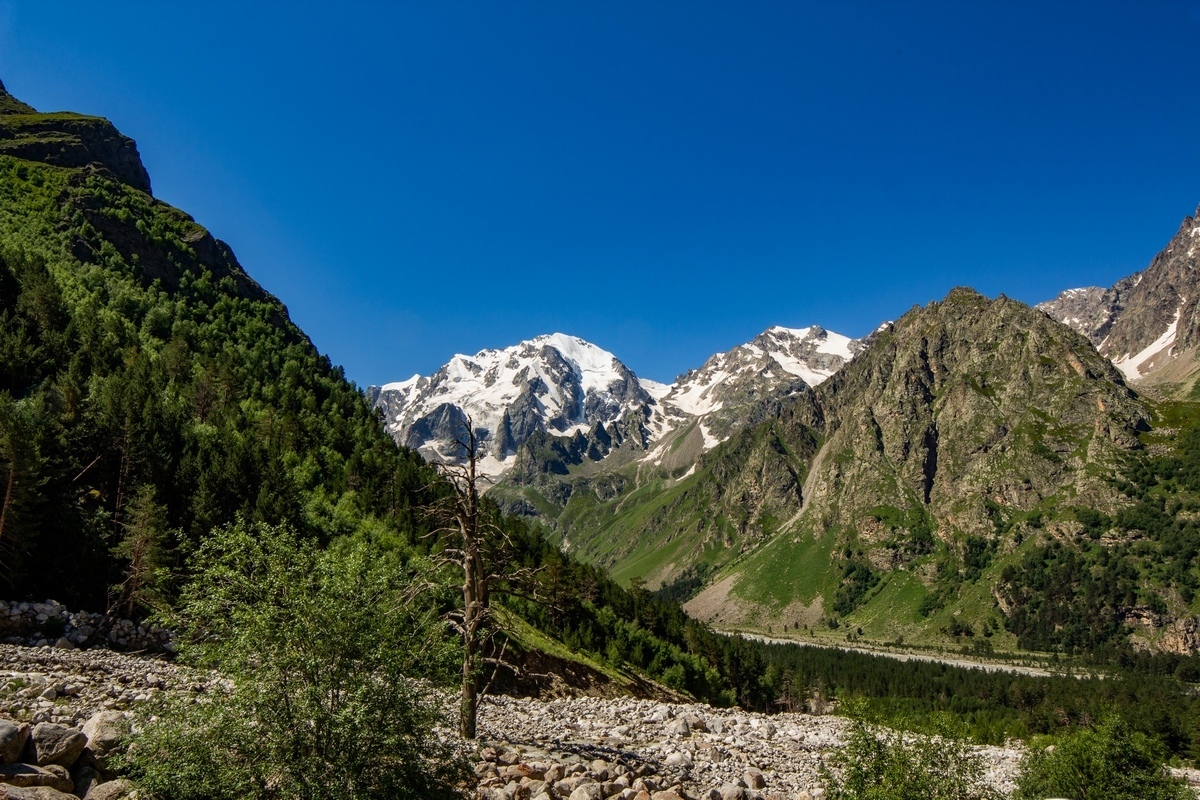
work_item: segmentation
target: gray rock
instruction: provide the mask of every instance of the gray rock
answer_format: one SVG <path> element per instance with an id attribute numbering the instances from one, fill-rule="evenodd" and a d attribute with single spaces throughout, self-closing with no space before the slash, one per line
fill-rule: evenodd
<path id="1" fill-rule="evenodd" d="M 72 770 L 71 774 L 74 784 L 74 794 L 80 797 L 86 797 L 88 792 L 94 786 L 103 782 L 103 780 L 93 766 L 82 763 L 86 760 L 82 757 Z"/>
<path id="2" fill-rule="evenodd" d="M 591 783 L 578 786 L 570 794 L 568 800 L 604 800 L 601 784 L 596 783 Z"/>
<path id="3" fill-rule="evenodd" d="M 78 758 L 89 741 L 83 734 L 73 728 L 51 723 L 40 723 L 33 728 L 30 745 L 32 761 L 39 766 L 58 765 L 70 767 Z"/>
<path id="4" fill-rule="evenodd" d="M 0 763 L 12 763 L 18 760 L 28 740 L 31 730 L 29 725 L 16 723 L 8 720 L 0 720 Z"/>
<path id="5" fill-rule="evenodd" d="M 72 791 L 74 787 L 69 775 L 63 766 L 51 765 L 45 768 L 29 764 L 6 764 L 0 766 L 0 783 L 6 784 L 20 788 L 27 787 L 48 787 L 59 791 L 68 792 Z"/>
<path id="6" fill-rule="evenodd" d="M 686 737 L 690 736 L 691 728 L 686 719 L 682 718 L 678 718 L 673 720 L 666 725 L 666 730 L 668 734 L 682 737 Z"/>
<path id="7" fill-rule="evenodd" d="M 745 788 L 731 783 L 726 783 L 720 788 L 719 793 L 720 800 L 746 800 L 748 794 Z"/>
<path id="8" fill-rule="evenodd" d="M 4 790 L 6 800 L 78 800 L 77 795 L 65 793 L 48 786 L 40 786 L 20 788 L 5 785 Z"/>
<path id="9" fill-rule="evenodd" d="M 129 719 L 123 713 L 116 711 L 102 711 L 89 718 L 82 727 L 82 732 L 86 739 L 87 748 L 94 758 L 99 769 L 103 772 L 109 768 L 112 756 L 130 731 Z"/>
<path id="10" fill-rule="evenodd" d="M 132 783 L 125 779 L 119 779 L 94 785 L 84 797 L 84 800 L 121 800 L 134 797 L 136 793 L 136 789 Z"/>

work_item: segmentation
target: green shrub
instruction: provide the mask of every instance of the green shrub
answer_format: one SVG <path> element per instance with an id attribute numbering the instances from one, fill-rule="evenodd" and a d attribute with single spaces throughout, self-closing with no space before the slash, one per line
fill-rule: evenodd
<path id="1" fill-rule="evenodd" d="M 450 797 L 463 772 L 462 761 L 434 731 L 444 720 L 443 706 L 423 677 L 451 674 L 455 650 L 437 616 L 418 603 L 413 565 L 359 540 L 341 540 L 325 551 L 284 529 L 240 522 L 215 532 L 194 555 L 197 577 L 184 591 L 179 616 L 172 622 L 184 633 L 185 653 L 197 665 L 213 668 L 230 681 L 225 690 L 165 701 L 135 738 L 126 757 L 132 778 L 155 796 L 178 800 L 304 797 L 312 800 Z"/>
<path id="2" fill-rule="evenodd" d="M 982 784 L 983 765 L 946 716 L 936 720 L 937 735 L 929 737 L 870 727 L 860 717 L 853 721 L 844 746 L 835 763 L 835 770 L 824 775 L 828 800 L 994 800 L 999 795 Z"/>
<path id="3" fill-rule="evenodd" d="M 1085 728 L 1059 739 L 1050 747 L 1033 751 L 1026 759 L 1016 795 L 1021 800 L 1040 800 L 1047 797 L 1063 797 L 1082 800 L 1195 800 L 1182 781 L 1172 778 L 1162 765 L 1162 752 L 1149 737 L 1134 731 L 1119 717 L 1109 716 L 1094 728 Z"/>

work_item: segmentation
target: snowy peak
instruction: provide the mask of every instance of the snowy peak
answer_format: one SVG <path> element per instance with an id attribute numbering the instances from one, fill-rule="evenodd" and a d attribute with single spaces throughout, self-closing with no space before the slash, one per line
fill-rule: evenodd
<path id="1" fill-rule="evenodd" d="M 768 329 L 747 343 L 711 357 L 700 368 L 681 375 L 660 400 L 648 424 L 652 440 L 658 443 L 649 458 L 662 466 L 670 466 L 670 453 L 682 453 L 692 457 L 717 445 L 739 428 L 756 420 L 768 406 L 822 382 L 836 372 L 864 346 L 863 340 L 854 340 L 817 326 L 795 329 L 776 326 Z M 679 447 L 677 436 L 689 436 L 693 446 Z"/>
<path id="2" fill-rule="evenodd" d="M 494 479 L 514 467 L 518 449 L 533 437 L 572 437 L 572 448 L 600 461 L 621 445 L 638 450 L 661 465 L 667 448 L 678 458 L 696 458 L 756 416 L 764 406 L 824 381 L 858 352 L 864 344 L 816 326 L 794 329 L 775 326 L 764 331 L 752 341 L 709 358 L 701 368 L 687 372 L 670 386 L 637 377 L 610 352 L 576 337 L 558 333 L 540 336 L 506 348 L 483 350 L 473 356 L 456 355 L 434 375 L 387 384 L 379 389 L 374 403 L 382 410 L 389 430 L 399 442 L 436 460 L 461 457 L 457 442 L 469 420 L 485 454 L 480 468 Z M 688 437 L 693 446 L 677 447 L 679 436 Z"/>
<path id="3" fill-rule="evenodd" d="M 383 385 L 375 404 L 383 410 L 389 431 L 403 444 L 436 458 L 453 457 L 464 425 L 470 420 L 485 454 L 484 472 L 494 475 L 502 473 L 518 447 L 537 431 L 563 435 L 620 419 L 629 409 L 642 407 L 653 400 L 633 373 L 609 352 L 576 337 L 558 333 L 536 337 L 507 348 L 483 350 L 473 356 L 456 355 L 434 375 Z"/>
<path id="4" fill-rule="evenodd" d="M 838 370 L 862 347 L 861 342 L 826 330 L 818 326 L 796 329 L 775 326 L 758 335 L 750 342 L 710 357 L 703 366 L 682 375 L 662 399 L 663 406 L 688 415 L 703 415 L 719 411 L 728 404 L 771 393 L 776 389 L 788 385 L 816 386 Z"/>

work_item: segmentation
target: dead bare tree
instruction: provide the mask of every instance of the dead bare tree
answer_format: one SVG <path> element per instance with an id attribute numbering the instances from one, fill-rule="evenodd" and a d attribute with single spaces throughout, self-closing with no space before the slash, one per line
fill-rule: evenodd
<path id="1" fill-rule="evenodd" d="M 462 462 L 438 462 L 433 465 L 454 491 L 441 504 L 442 517 L 448 518 L 448 523 L 432 532 L 449 540 L 440 557 L 461 567 L 463 602 L 459 626 L 463 639 L 463 655 L 459 729 L 465 739 L 475 739 L 482 644 L 490 618 L 490 590 L 491 576 L 484 559 L 485 541 L 488 536 L 500 534 L 499 528 L 482 512 L 480 484 L 487 479 L 478 472 L 478 443 L 472 422 L 468 417 L 463 434 L 455 439 L 465 458 Z"/>

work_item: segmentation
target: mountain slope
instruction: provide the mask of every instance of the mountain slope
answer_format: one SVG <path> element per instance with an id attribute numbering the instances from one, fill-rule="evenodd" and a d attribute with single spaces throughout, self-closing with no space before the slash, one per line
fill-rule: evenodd
<path id="1" fill-rule="evenodd" d="M 1152 379 L 1174 366 L 1170 380 L 1178 380 L 1197 368 L 1196 350 L 1200 342 L 1200 215 L 1199 208 L 1195 215 L 1185 218 L 1176 234 L 1145 270 L 1121 280 L 1108 289 L 1094 287 L 1067 290 L 1051 301 L 1040 304 L 1036 307 L 1087 336 L 1102 354 L 1111 359 L 1129 380 Z M 1174 363 L 1184 362 L 1186 369 Z"/>
<path id="2" fill-rule="evenodd" d="M 414 376 L 407 381 L 382 386 L 375 397 L 375 405 L 382 410 L 389 430 L 399 442 L 435 458 L 453 458 L 460 455 L 457 442 L 469 418 L 479 439 L 484 473 L 495 477 L 508 469 L 517 450 L 536 432 L 564 436 L 598 426 L 604 427 L 652 403 L 652 397 L 629 369 L 608 352 L 581 339 L 556 333 L 498 350 L 484 350 L 473 357 L 458 355 L 431 377 Z"/>
<path id="3" fill-rule="evenodd" d="M 1000 620 L 981 574 L 1062 510 L 1076 505 L 1113 511 L 1126 502 L 1109 479 L 1119 472 L 1124 455 L 1139 448 L 1138 432 L 1147 428 L 1148 409 L 1123 383 L 1120 374 L 1077 333 L 1006 297 L 991 301 L 969 290 L 955 290 L 944 301 L 915 309 L 875 335 L 869 345 L 835 376 L 703 456 L 693 474 L 671 486 L 659 485 L 647 502 L 613 506 L 599 527 L 567 529 L 572 549 L 611 566 L 617 576 L 644 576 L 660 584 L 716 573 L 689 608 L 705 618 L 741 624 L 813 624 L 838 617 L 872 618 L 888 636 L 899 630 L 935 636 L 966 603 L 974 624 Z"/>
<path id="4" fill-rule="evenodd" d="M 394 447 L 361 395 L 290 320 L 285 307 L 250 278 L 229 249 L 186 214 L 154 199 L 134 143 L 100 118 L 63 113 L 39 114 L 0 89 L 0 480 L 5 488 L 0 523 L 0 577 L 10 595 L 53 597 L 81 607 L 105 609 L 119 595 L 128 565 L 112 548 L 132 528 L 150 526 L 162 536 L 163 569 L 180 571 L 187 567 L 180 548 L 239 515 L 323 535 L 351 529 L 368 516 L 399 532 L 421 524 L 412 511 L 428 478 L 416 457 Z"/>

